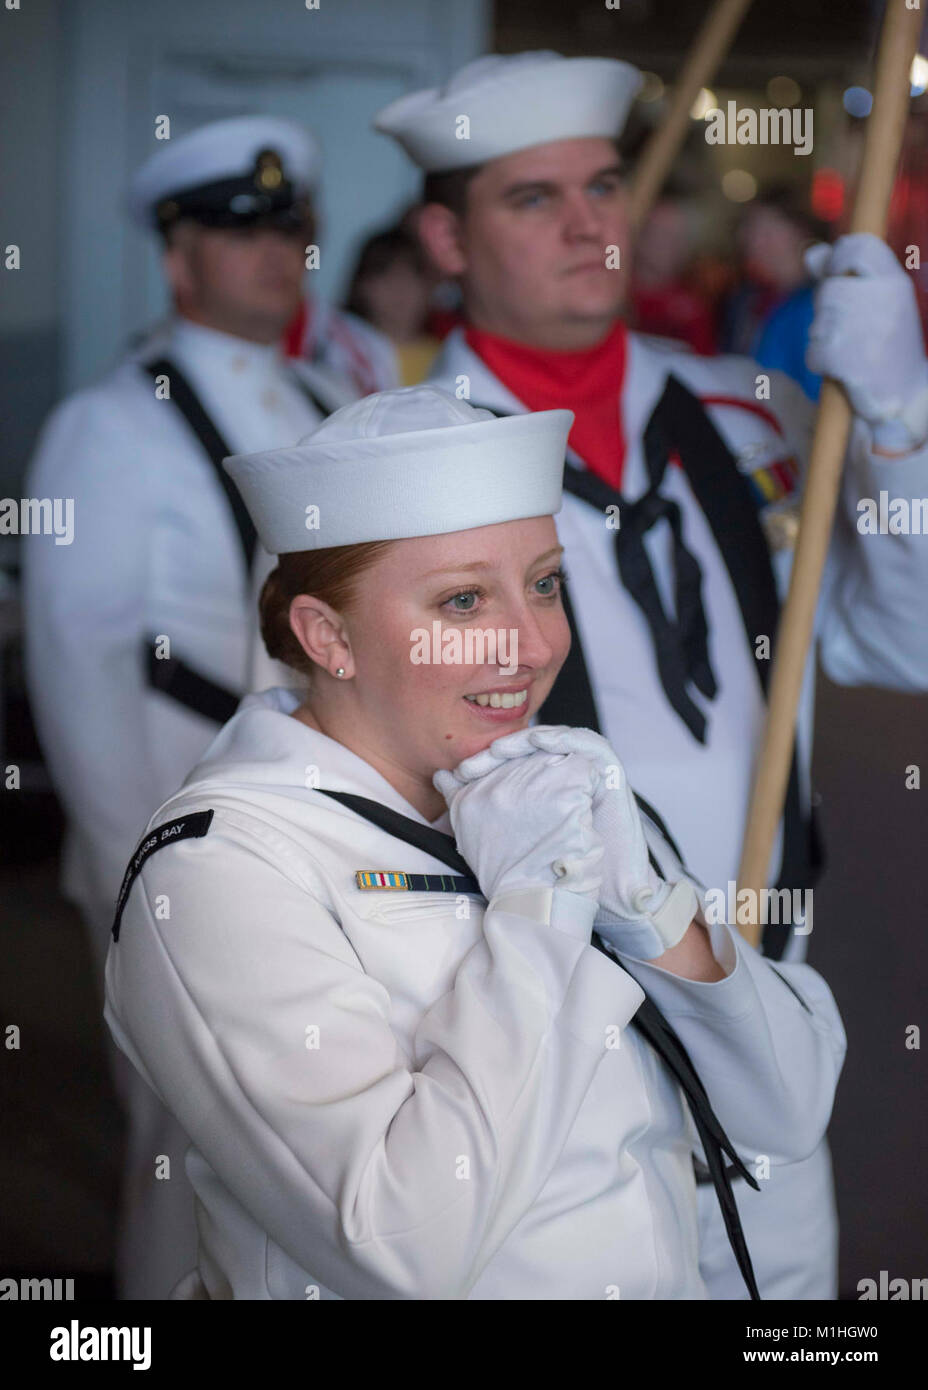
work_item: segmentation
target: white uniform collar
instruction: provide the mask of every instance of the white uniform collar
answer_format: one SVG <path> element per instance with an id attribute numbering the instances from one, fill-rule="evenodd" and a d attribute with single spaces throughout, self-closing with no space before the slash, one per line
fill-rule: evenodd
<path id="1" fill-rule="evenodd" d="M 210 786 L 250 786 L 273 793 L 307 789 L 307 769 L 318 768 L 320 785 L 329 790 L 345 791 L 371 798 L 422 824 L 450 833 L 450 819 L 446 810 L 435 822 L 428 822 L 373 766 L 339 742 L 289 716 L 303 701 L 298 691 L 278 686 L 245 697 L 234 715 L 221 730 L 198 765 L 187 775 L 179 796 L 194 789 L 207 795 Z"/>
<path id="2" fill-rule="evenodd" d="M 177 315 L 172 321 L 168 349 L 170 355 L 176 356 L 179 362 L 190 361 L 200 368 L 246 380 L 275 372 L 284 365 L 284 354 L 279 343 L 264 344 L 245 339 L 198 324 Z"/>

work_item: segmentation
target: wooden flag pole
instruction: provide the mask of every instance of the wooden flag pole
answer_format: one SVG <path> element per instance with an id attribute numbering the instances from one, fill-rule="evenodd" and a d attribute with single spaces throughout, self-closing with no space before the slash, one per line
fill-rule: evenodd
<path id="1" fill-rule="evenodd" d="M 800 523 L 788 594 L 781 619 L 771 675 L 769 705 L 744 838 L 737 888 L 754 890 L 744 908 L 759 907 L 784 801 L 794 743 L 796 718 L 851 423 L 851 410 L 844 392 L 836 382 L 826 378 L 822 386 L 800 516 Z M 868 119 L 859 179 L 849 231 L 883 236 L 909 106 L 911 62 L 917 50 L 924 10 L 908 8 L 906 0 L 887 0 L 875 70 L 872 111 Z M 761 934 L 760 912 L 752 911 L 753 921 L 741 933 L 756 947 Z"/>
<path id="2" fill-rule="evenodd" d="M 697 35 L 674 87 L 668 112 L 647 142 L 636 165 L 631 182 L 628 211 L 631 229 L 640 225 L 660 190 L 683 142 L 690 119 L 690 111 L 700 90 L 712 80 L 727 53 L 735 33 L 752 0 L 717 0 Z"/>

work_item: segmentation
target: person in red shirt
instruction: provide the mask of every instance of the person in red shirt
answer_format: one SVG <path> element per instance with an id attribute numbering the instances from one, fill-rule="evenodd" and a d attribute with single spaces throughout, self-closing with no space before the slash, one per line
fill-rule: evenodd
<path id="1" fill-rule="evenodd" d="M 672 339 L 687 344 L 700 354 L 711 355 L 716 349 L 716 336 L 712 304 L 692 281 L 687 271 L 695 253 L 692 209 L 686 199 L 670 194 L 659 199 L 645 219 L 636 240 L 631 272 L 630 303 L 631 315 L 638 331 Z"/>

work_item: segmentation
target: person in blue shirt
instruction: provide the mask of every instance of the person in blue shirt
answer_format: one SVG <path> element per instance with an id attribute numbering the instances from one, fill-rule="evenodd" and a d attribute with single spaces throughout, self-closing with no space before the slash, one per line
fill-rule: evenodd
<path id="1" fill-rule="evenodd" d="M 799 288 L 772 312 L 762 326 L 752 353 L 757 361 L 767 368 L 779 369 L 796 381 L 811 401 L 817 401 L 821 385 L 821 376 L 811 371 L 806 364 L 805 355 L 809 333 L 814 317 L 814 285 L 810 283 Z"/>

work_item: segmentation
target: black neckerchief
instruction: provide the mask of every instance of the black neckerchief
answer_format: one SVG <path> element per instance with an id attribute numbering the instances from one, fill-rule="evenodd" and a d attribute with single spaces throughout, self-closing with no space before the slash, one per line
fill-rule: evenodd
<path id="1" fill-rule="evenodd" d="M 706 516 L 730 578 L 762 691 L 767 694 L 771 662 L 760 657 L 756 637 L 766 635 L 773 639 L 779 621 L 780 605 L 766 537 L 759 521 L 752 489 L 698 397 L 671 374 L 645 431 L 646 455 L 651 482 L 661 469 L 660 454 L 675 448 L 695 498 Z M 815 813 L 805 814 L 801 802 L 797 752 L 794 746 L 784 809 L 782 856 L 776 889 L 810 888 L 819 879 L 824 860 Z M 572 636 L 571 649 L 538 716 L 540 722 L 589 728 L 598 733 L 602 728 L 574 612 L 565 586 L 562 597 Z M 564 490 L 595 506 L 618 505 L 620 523 L 616 539 L 623 533 L 625 500 L 595 475 L 565 462 Z M 763 926 L 763 952 L 768 958 L 781 959 L 789 938 L 789 924 L 769 922 Z M 701 644 L 691 639 L 686 662 L 699 664 Z M 640 568 L 640 555 L 635 546 L 632 557 Z M 508 413 L 481 406 L 497 416 Z M 620 561 L 619 578 L 626 583 Z"/>

